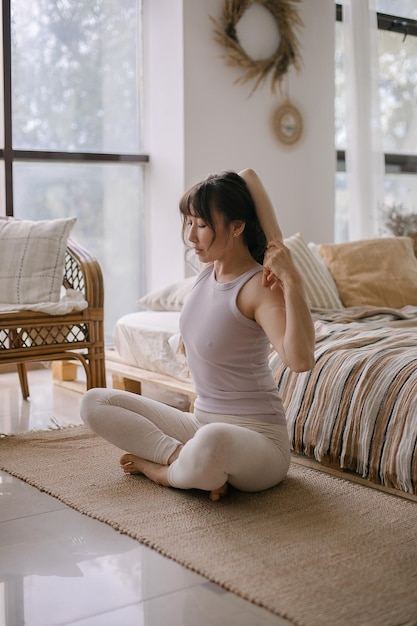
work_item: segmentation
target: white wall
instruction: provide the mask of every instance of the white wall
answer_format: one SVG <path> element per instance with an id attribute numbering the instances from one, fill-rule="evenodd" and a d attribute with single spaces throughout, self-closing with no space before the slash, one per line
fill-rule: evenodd
<path id="1" fill-rule="evenodd" d="M 143 34 L 144 42 L 144 108 L 145 124 L 144 132 L 145 142 L 144 151 L 149 153 L 151 162 L 147 165 L 145 199 L 146 236 L 145 247 L 146 269 L 146 290 L 153 289 L 183 277 L 183 260 L 178 201 L 184 190 L 184 159 L 183 18 L 182 0 L 143 0 L 144 18 Z"/>
<path id="2" fill-rule="evenodd" d="M 179 231 L 178 200 L 183 191 L 193 183 L 211 173 L 229 169 L 237 170 L 251 166 L 260 174 L 273 201 L 285 236 L 300 231 L 308 241 L 333 241 L 335 157 L 334 144 L 334 0 L 323 0 L 319 3 L 307 0 L 297 5 L 305 27 L 298 31 L 304 68 L 298 73 L 291 69 L 288 82 L 290 97 L 303 114 L 304 132 L 300 141 L 292 147 L 281 146 L 271 131 L 271 114 L 282 100 L 282 96 L 272 94 L 268 80 L 249 97 L 252 84 L 233 84 L 241 74 L 240 70 L 227 65 L 222 57 L 223 49 L 214 40 L 210 16 L 220 19 L 224 0 L 144 0 L 145 20 L 145 81 L 146 149 L 150 154 L 146 209 L 148 220 L 147 254 L 147 289 L 156 288 L 183 276 L 182 247 Z"/>

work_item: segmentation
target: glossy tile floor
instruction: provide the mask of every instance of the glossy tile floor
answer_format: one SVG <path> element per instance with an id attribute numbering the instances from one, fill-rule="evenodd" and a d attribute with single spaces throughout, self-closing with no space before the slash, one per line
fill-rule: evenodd
<path id="1" fill-rule="evenodd" d="M 101 626 L 283 626 L 289 623 L 217 586 L 104 524 L 82 515 L 58 501 L 4 472 L 0 472 L 0 626 L 56 626 L 60 625 Z M 82 394 L 53 383 L 51 370 L 45 369 L 29 371 L 30 401 L 22 401 L 16 373 L 0 374 L 0 433 L 19 432 L 80 423 L 79 408 Z"/>

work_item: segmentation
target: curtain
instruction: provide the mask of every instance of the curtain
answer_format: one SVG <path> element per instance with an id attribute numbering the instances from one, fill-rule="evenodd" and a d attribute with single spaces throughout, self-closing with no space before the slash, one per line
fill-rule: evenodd
<path id="1" fill-rule="evenodd" d="M 345 0 L 343 7 L 344 36 L 345 40 L 347 127 L 346 163 L 347 181 L 347 194 L 349 213 L 349 240 L 370 238 L 378 235 L 378 215 L 384 199 L 384 181 L 385 167 L 380 128 L 378 85 L 378 48 L 377 38 L 378 32 L 376 11 L 374 5 L 374 0 Z"/>

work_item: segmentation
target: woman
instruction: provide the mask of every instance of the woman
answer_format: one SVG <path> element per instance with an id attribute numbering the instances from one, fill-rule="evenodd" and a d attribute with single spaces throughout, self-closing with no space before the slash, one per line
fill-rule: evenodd
<path id="1" fill-rule="evenodd" d="M 261 181 L 253 170 L 248 169 L 239 173 L 229 172 L 209 177 L 186 192 L 179 203 L 183 221 L 183 234 L 204 266 L 181 311 L 180 328 L 197 397 L 193 413 L 187 413 L 135 394 L 111 389 L 91 389 L 84 395 L 81 410 L 82 418 L 91 429 L 127 453 L 119 459 L 123 472 L 130 474 L 142 474 L 160 485 L 184 489 L 196 488 L 209 491 L 213 502 L 226 493 L 228 484 L 242 491 L 261 491 L 277 484 L 286 476 L 290 461 L 290 448 L 283 406 L 268 364 L 271 343 L 289 368 L 298 372 L 312 369 L 314 362 L 314 330 L 301 279 L 282 240 L 282 234 L 276 221 L 273 207 Z"/>

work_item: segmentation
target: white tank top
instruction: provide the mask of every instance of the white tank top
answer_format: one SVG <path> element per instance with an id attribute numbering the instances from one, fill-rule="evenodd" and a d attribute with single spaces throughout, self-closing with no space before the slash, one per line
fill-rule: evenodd
<path id="1" fill-rule="evenodd" d="M 252 416 L 257 420 L 280 424 L 286 424 L 284 408 L 269 366 L 268 357 L 271 349 L 269 341 L 261 327 L 254 321 L 243 315 L 238 308 L 236 302 L 239 291 L 250 278 L 263 269 L 260 265 L 247 271 L 236 279 L 227 283 L 218 283 L 215 278 L 213 264 L 204 269 L 198 277 L 193 288 L 187 297 L 180 318 L 180 329 L 186 350 L 188 364 L 197 395 L 194 408 L 207 412 L 227 415 Z"/>

